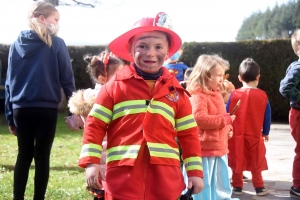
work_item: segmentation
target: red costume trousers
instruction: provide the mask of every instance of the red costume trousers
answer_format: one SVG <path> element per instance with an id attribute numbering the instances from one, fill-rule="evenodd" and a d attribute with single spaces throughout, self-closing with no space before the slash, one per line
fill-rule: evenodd
<path id="1" fill-rule="evenodd" d="M 264 187 L 264 182 L 262 177 L 262 173 L 260 172 L 251 172 L 252 174 L 252 183 L 255 189 L 256 188 L 260 188 Z M 235 189 L 236 188 L 238 187 L 243 188 L 243 173 L 237 173 L 233 172 L 232 177 L 232 185 Z"/>
<path id="2" fill-rule="evenodd" d="M 289 122 L 291 130 L 291 134 L 296 142 L 295 153 L 296 154 L 294 158 L 293 167 L 292 178 L 293 176 L 293 185 L 295 188 L 299 188 L 300 186 L 300 111 L 296 109 L 292 108 L 291 109 L 289 115 Z"/>

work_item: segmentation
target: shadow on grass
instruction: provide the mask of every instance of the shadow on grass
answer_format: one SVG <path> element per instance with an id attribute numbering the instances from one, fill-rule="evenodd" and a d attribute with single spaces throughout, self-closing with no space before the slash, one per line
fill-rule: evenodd
<path id="1" fill-rule="evenodd" d="M 61 171 L 71 171 L 84 172 L 85 170 L 79 167 L 73 166 L 70 167 L 69 165 L 69 167 L 65 166 L 60 166 L 58 167 L 50 167 L 50 170 Z M 4 168 L 9 171 L 13 171 L 15 166 L 13 165 L 0 165 L 0 168 Z M 35 167 L 36 166 L 32 165 L 31 164 L 30 169 L 35 169 Z"/>

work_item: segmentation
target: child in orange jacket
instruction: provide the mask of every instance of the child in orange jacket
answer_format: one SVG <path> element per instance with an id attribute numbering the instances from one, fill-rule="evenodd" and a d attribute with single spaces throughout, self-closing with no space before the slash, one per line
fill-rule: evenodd
<path id="1" fill-rule="evenodd" d="M 227 153 L 228 153 L 228 147 L 229 126 L 235 118 L 235 115 L 230 116 L 225 109 L 223 98 L 220 91 L 220 87 L 223 81 L 224 72 L 229 68 L 229 62 L 216 55 L 201 55 L 198 59 L 192 72 L 189 77 L 189 84 L 187 89 L 191 94 L 190 102 L 191 101 L 193 113 L 199 129 L 198 135 L 200 139 L 202 155 L 204 179 L 204 189 L 198 194 L 193 196 L 194 200 L 202 200 L 231 199 L 231 189 L 229 177 Z"/>

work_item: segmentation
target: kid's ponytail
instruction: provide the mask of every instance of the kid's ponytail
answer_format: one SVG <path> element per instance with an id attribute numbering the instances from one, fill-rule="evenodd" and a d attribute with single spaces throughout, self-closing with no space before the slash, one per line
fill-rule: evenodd
<path id="1" fill-rule="evenodd" d="M 40 22 L 38 18 L 42 15 L 45 19 L 46 18 L 52 14 L 54 12 L 58 12 L 57 10 L 52 4 L 44 2 L 38 1 L 33 3 L 28 15 L 28 24 L 31 29 L 35 32 L 36 32 L 40 39 L 44 42 L 50 47 L 51 47 L 52 43 L 52 38 L 53 34 L 51 34 L 48 30 L 47 26 L 43 23 Z"/>

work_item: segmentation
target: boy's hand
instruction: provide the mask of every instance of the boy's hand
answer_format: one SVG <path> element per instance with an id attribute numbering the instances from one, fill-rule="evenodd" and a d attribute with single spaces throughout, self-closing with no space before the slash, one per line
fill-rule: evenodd
<path id="1" fill-rule="evenodd" d="M 230 115 L 231 119 L 231 123 L 232 122 L 235 120 L 236 116 L 237 115 Z"/>
<path id="2" fill-rule="evenodd" d="M 228 134 L 228 139 L 232 138 L 233 134 L 233 131 L 231 129 Z"/>
<path id="3" fill-rule="evenodd" d="M 269 140 L 269 136 L 267 135 L 263 135 L 263 138 L 265 142 L 268 142 Z"/>
<path id="4" fill-rule="evenodd" d="M 193 176 L 195 177 L 189 177 L 188 180 L 188 184 L 187 188 L 189 189 L 193 188 L 191 187 L 194 186 L 193 190 L 193 194 L 197 194 L 201 192 L 204 186 L 203 179 L 201 177 L 197 177 Z"/>
<path id="5" fill-rule="evenodd" d="M 233 134 L 233 129 L 232 125 L 227 125 L 229 126 L 228 139 L 232 138 Z"/>
<path id="6" fill-rule="evenodd" d="M 100 179 L 105 180 L 104 170 L 102 169 L 101 168 L 99 164 L 88 164 L 86 168 L 86 177 L 87 185 L 92 188 L 99 189 L 99 191 L 102 187 L 102 186 L 99 182 L 99 178 L 102 178 Z"/>

